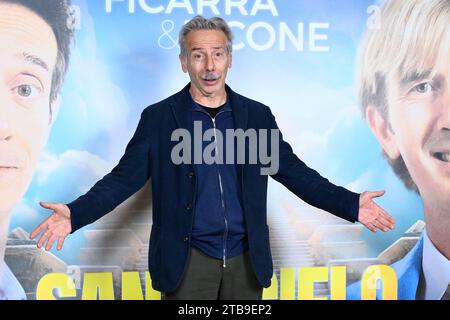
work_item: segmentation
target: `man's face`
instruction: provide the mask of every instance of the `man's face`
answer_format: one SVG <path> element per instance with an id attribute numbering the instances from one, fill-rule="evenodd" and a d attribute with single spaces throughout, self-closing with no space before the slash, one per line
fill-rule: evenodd
<path id="1" fill-rule="evenodd" d="M 381 142 L 385 151 L 391 159 L 402 157 L 411 176 L 418 188 L 421 196 L 424 201 L 426 211 L 430 210 L 444 214 L 450 211 L 450 62 L 448 58 L 444 65 L 433 78 L 427 76 L 419 77 L 413 76 L 409 79 L 393 81 L 387 85 L 388 91 L 387 97 L 390 127 L 377 115 L 378 121 L 368 108 L 367 117 L 378 138 Z"/>
<path id="2" fill-rule="evenodd" d="M 227 52 L 227 40 L 226 36 L 222 31 L 214 30 L 200 30 L 188 33 L 186 40 L 187 57 L 180 57 L 180 61 L 184 72 L 188 72 L 191 80 L 192 88 L 206 97 L 213 97 L 223 92 L 225 88 L 225 82 L 228 70 L 231 66 L 232 60 L 232 55 Z"/>
<path id="3" fill-rule="evenodd" d="M 57 57 L 57 42 L 51 27 L 41 18 L 31 11 L 21 6 L 1 3 L 0 8 L 0 212 L 9 212 L 25 192 L 30 182 L 40 153 L 46 143 L 49 131 L 49 118 L 50 96 L 53 70 L 55 66 Z"/>

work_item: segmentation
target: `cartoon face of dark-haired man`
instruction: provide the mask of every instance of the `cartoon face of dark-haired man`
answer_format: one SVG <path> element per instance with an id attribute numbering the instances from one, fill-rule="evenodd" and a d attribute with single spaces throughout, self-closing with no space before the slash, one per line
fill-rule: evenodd
<path id="1" fill-rule="evenodd" d="M 22 198 L 30 183 L 40 154 L 45 145 L 58 109 L 59 93 L 67 67 L 73 34 L 70 25 L 69 2 L 64 0 L 50 1 L 18 0 L 0 0 L 0 298 L 19 298 L 24 296 L 18 287 L 14 285 L 14 279 L 3 261 L 11 211 L 16 203 Z"/>

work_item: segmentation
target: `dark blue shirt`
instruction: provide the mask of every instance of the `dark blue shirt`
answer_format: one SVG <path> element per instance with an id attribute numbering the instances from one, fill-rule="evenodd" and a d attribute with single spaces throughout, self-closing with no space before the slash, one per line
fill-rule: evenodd
<path id="1" fill-rule="evenodd" d="M 216 161 L 212 164 L 206 164 L 203 158 L 201 164 L 195 164 L 197 179 L 197 188 L 193 228 L 191 237 L 192 245 L 209 256 L 219 259 L 227 259 L 239 255 L 248 249 L 247 234 L 242 203 L 242 198 L 241 186 L 239 182 L 236 161 L 236 147 L 234 151 L 234 163 L 226 163 L 226 152 L 225 148 L 227 144 L 226 129 L 235 129 L 233 119 L 231 103 L 227 102 L 214 117 L 203 107 L 192 100 L 192 122 L 201 123 L 202 138 L 206 130 L 216 128 L 216 135 L 222 134 L 223 139 L 222 148 L 217 151 L 222 153 L 221 161 Z M 206 147 L 210 145 L 208 154 L 216 157 L 215 140 L 214 135 L 211 140 L 202 142 L 202 154 Z"/>

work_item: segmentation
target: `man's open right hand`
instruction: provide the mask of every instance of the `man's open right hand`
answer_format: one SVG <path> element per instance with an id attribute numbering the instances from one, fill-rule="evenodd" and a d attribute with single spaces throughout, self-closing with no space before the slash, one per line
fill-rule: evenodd
<path id="1" fill-rule="evenodd" d="M 40 205 L 44 208 L 52 210 L 52 215 L 42 222 L 30 235 L 30 239 L 34 239 L 37 236 L 43 232 L 38 242 L 37 246 L 40 248 L 47 242 L 44 248 L 48 251 L 51 250 L 54 242 L 57 241 L 57 250 L 61 250 L 65 239 L 70 233 L 72 229 L 71 225 L 70 214 L 70 210 L 68 206 L 62 203 L 54 203 L 40 202 Z"/>

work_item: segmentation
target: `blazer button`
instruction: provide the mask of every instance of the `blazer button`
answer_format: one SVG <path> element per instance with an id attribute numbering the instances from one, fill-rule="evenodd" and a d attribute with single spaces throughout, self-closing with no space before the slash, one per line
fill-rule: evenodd
<path id="1" fill-rule="evenodd" d="M 190 203 L 186 205 L 186 210 L 191 210 L 192 208 L 192 203 L 191 205 Z"/>
<path id="2" fill-rule="evenodd" d="M 187 174 L 190 179 L 194 178 L 195 174 L 194 172 L 190 172 Z"/>
<path id="3" fill-rule="evenodd" d="M 183 240 L 184 242 L 188 242 L 189 238 L 187 235 Z"/>

